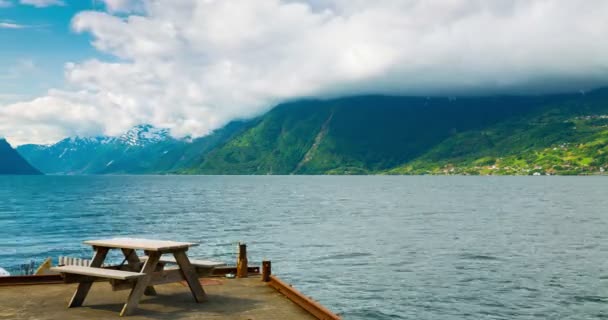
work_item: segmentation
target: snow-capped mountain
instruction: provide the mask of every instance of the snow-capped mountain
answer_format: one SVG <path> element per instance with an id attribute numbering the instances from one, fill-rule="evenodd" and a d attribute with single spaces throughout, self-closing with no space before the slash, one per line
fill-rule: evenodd
<path id="1" fill-rule="evenodd" d="M 132 146 L 144 146 L 164 141 L 171 139 L 170 133 L 169 129 L 163 128 L 157 128 L 151 125 L 139 125 L 134 127 L 115 140 L 126 144 Z"/>
<path id="2" fill-rule="evenodd" d="M 189 137 L 178 139 L 171 137 L 169 129 L 157 128 L 150 125 L 142 125 L 136 126 L 120 136 L 112 137 L 105 136 L 93 137 L 74 137 L 68 138 L 51 145 L 23 145 L 16 149 L 24 158 L 41 171 L 48 174 L 120 174 L 165 173 L 197 165 L 206 154 L 219 144 L 224 143 L 236 133 L 247 127 L 246 122 L 234 122 L 210 135 L 194 139 Z"/>
<path id="3" fill-rule="evenodd" d="M 149 125 L 137 125 L 122 135 L 115 137 L 104 136 L 90 137 L 69 137 L 51 145 L 25 145 L 18 148 L 19 153 L 31 162 L 40 167 L 43 172 L 63 174 L 98 173 L 107 172 L 137 170 L 144 170 L 139 168 L 152 161 L 149 157 L 159 157 L 175 146 L 184 143 L 171 137 L 168 129 L 159 128 Z"/>
<path id="4" fill-rule="evenodd" d="M 151 125 L 144 124 L 146 125 L 139 125 L 132 128 L 125 133 L 117 137 L 107 136 L 83 137 L 78 136 L 74 137 L 70 137 L 60 141 L 52 145 L 41 147 L 51 147 L 59 145 L 66 146 L 72 148 L 76 148 L 80 146 L 87 146 L 101 144 L 122 144 L 130 146 L 145 146 L 168 140 L 173 139 L 170 135 L 170 130 L 165 128 L 157 128 Z"/>

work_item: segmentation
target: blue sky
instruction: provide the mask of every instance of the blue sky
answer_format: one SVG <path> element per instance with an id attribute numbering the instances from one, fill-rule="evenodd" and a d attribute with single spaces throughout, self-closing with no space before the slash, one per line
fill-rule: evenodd
<path id="1" fill-rule="evenodd" d="M 77 62 L 94 57 L 103 56 L 90 45 L 91 37 L 87 34 L 77 34 L 71 30 L 71 19 L 78 11 L 103 9 L 103 4 L 96 1 L 84 0 L 72 0 L 64 1 L 62 5 L 52 5 L 45 7 L 39 7 L 21 4 L 16 0 L 5 0 L 4 4 L 10 3 L 9 7 L 0 7 L 0 23 L 17 26 L 0 28 L 0 102 L 11 102 L 42 95 L 51 88 L 61 88 L 64 84 L 63 70 L 65 62 Z"/>
<path id="2" fill-rule="evenodd" d="M 0 0 L 0 133 L 14 145 L 26 143 L 52 143 L 68 136 L 119 135 L 136 125 L 147 124 L 170 129 L 173 136 L 203 136 L 233 120 L 253 117 L 262 114 L 278 103 L 303 97 L 325 98 L 365 94 L 444 96 L 576 92 L 608 86 L 608 0 L 381 0 L 6 0 Z"/>

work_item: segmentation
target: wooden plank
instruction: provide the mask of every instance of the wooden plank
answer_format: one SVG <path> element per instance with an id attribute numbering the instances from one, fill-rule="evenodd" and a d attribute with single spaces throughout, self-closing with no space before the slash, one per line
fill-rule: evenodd
<path id="1" fill-rule="evenodd" d="M 175 268 L 163 270 L 163 272 L 155 272 L 152 277 L 151 281 L 154 285 L 158 285 L 178 282 L 186 280 L 181 271 L 178 267 Z"/>
<path id="2" fill-rule="evenodd" d="M 61 273 L 70 274 L 74 274 L 86 276 L 102 278 L 111 279 L 126 280 L 135 279 L 139 278 L 143 276 L 142 274 L 137 272 L 108 269 L 92 267 L 76 266 L 63 266 L 61 267 L 55 267 L 51 268 L 52 271 Z"/>
<path id="3" fill-rule="evenodd" d="M 92 282 L 97 282 L 108 281 L 108 279 L 106 278 L 95 277 L 76 274 L 71 274 L 65 273 L 67 274 L 62 274 L 63 278 L 63 283 L 69 284 L 71 283 Z"/>
<path id="4" fill-rule="evenodd" d="M 27 285 L 49 284 L 53 283 L 58 284 L 66 282 L 59 273 L 55 275 L 35 276 L 20 276 L 0 277 L 0 286 Z M 236 274 L 236 267 L 218 267 L 213 269 L 212 269 L 210 274 L 206 272 L 200 274 L 201 268 L 195 268 L 199 277 L 208 275 L 215 276 L 223 276 L 228 273 Z M 254 266 L 250 266 L 247 271 L 251 274 L 260 274 L 260 267 Z M 106 280 L 90 277 L 97 281 L 106 281 Z M 184 280 L 182 279 L 178 281 Z"/>
<path id="5" fill-rule="evenodd" d="M 137 270 L 137 271 L 141 270 L 142 265 L 141 261 L 137 255 L 136 251 L 133 249 L 122 248 L 121 250 L 129 266 L 133 271 Z"/>
<path id="6" fill-rule="evenodd" d="M 46 284 L 59 284 L 63 283 L 63 278 L 58 274 L 54 274 L 50 275 L 32 275 L 16 276 L 0 277 L 0 287 L 5 286 L 33 285 Z"/>
<path id="7" fill-rule="evenodd" d="M 175 268 L 153 273 L 150 280 L 149 285 L 159 285 L 184 281 L 185 279 L 182 273 L 179 268 Z M 123 290 L 132 289 L 134 285 L 134 281 L 112 280 L 111 283 L 114 291 L 118 291 Z"/>
<path id="8" fill-rule="evenodd" d="M 209 267 L 209 268 L 226 266 L 226 264 L 222 262 L 207 260 L 194 259 L 190 259 L 191 266 L 192 265 L 196 267 Z M 168 256 L 166 257 L 161 257 L 160 262 L 163 263 L 168 263 L 177 264 L 177 263 L 174 257 Z M 138 258 L 143 261 L 147 259 L 147 256 L 142 256 Z"/>
<path id="9" fill-rule="evenodd" d="M 207 298 L 206 294 L 199 281 L 198 277 L 185 252 L 186 251 L 177 251 L 173 254 L 183 276 L 188 284 L 193 296 L 197 302 L 204 302 Z"/>
<path id="10" fill-rule="evenodd" d="M 304 295 L 290 285 L 284 282 L 275 276 L 270 275 L 268 285 L 270 286 L 307 311 L 318 319 L 323 320 L 341 320 L 341 318 L 317 302 Z"/>
<path id="11" fill-rule="evenodd" d="M 80 282 L 78 286 L 68 305 L 68 308 L 76 307 L 81 306 L 85 299 L 92 285 L 93 281 L 88 281 L 84 282 Z M 110 248 L 100 247 L 96 247 L 95 253 L 91 262 L 91 267 L 100 267 L 105 259 Z"/>
<path id="12" fill-rule="evenodd" d="M 225 276 L 225 275 L 230 273 L 232 274 L 236 274 L 236 267 L 232 266 L 230 267 L 218 267 L 213 269 L 211 273 L 211 275 L 216 276 Z M 249 266 L 247 271 L 251 274 L 260 274 L 260 267 L 256 266 Z"/>
<path id="13" fill-rule="evenodd" d="M 135 281 L 115 280 L 113 279 L 109 281 L 112 287 L 112 291 L 132 290 L 134 287 L 136 283 Z"/>
<path id="14" fill-rule="evenodd" d="M 83 242 L 86 244 L 94 246 L 123 249 L 132 249 L 152 251 L 163 251 L 183 249 L 198 245 L 197 243 L 156 240 L 132 238 L 111 238 L 113 239 L 90 240 Z"/>
<path id="15" fill-rule="evenodd" d="M 128 262 L 128 266 L 130 270 L 135 271 L 140 271 L 143 264 L 137 255 L 136 251 L 133 249 L 127 249 L 123 248 L 121 250 L 125 258 Z M 157 293 L 153 286 L 148 286 L 145 291 L 143 295 L 150 296 L 156 296 Z M 156 272 L 160 267 L 162 270 L 162 265 L 158 263 Z"/>
<path id="16" fill-rule="evenodd" d="M 156 268 L 160 258 L 161 253 L 155 252 L 151 252 L 143 267 L 141 273 L 145 275 L 138 279 L 135 285 L 131 291 L 129 295 L 128 299 L 123 308 L 120 314 L 122 316 L 126 316 L 131 314 L 135 311 L 144 292 L 149 283 L 152 274 Z"/>

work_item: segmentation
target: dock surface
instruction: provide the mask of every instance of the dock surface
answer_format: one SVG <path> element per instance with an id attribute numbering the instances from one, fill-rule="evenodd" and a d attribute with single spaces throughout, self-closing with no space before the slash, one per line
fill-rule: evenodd
<path id="1" fill-rule="evenodd" d="M 235 279 L 218 278 L 202 279 L 209 300 L 202 303 L 195 303 L 188 287 L 180 283 L 155 286 L 158 296 L 145 296 L 140 303 L 135 315 L 121 318 L 134 320 L 147 319 L 213 319 L 220 320 L 229 319 L 250 320 L 273 319 L 314 320 L 313 316 L 261 281 L 259 276 Z M 35 319 L 39 320 L 54 319 L 74 320 L 79 319 L 121 319 L 118 314 L 127 298 L 129 290 L 113 292 L 107 282 L 95 282 L 82 307 L 67 309 L 67 303 L 76 289 L 76 284 L 29 285 L 0 287 L 0 319 Z"/>

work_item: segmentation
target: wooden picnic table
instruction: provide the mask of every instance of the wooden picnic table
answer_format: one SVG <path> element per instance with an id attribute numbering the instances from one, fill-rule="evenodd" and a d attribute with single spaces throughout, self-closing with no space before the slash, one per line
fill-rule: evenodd
<path id="1" fill-rule="evenodd" d="M 186 254 L 188 248 L 199 245 L 195 243 L 129 238 L 114 238 L 102 240 L 90 240 L 83 243 L 93 246 L 95 252 L 89 267 L 79 266 L 69 266 L 53 268 L 64 275 L 67 279 L 72 278 L 72 282 L 79 282 L 78 287 L 70 301 L 68 307 L 78 307 L 82 305 L 92 285 L 96 278 L 109 279 L 115 290 L 126 289 L 132 289 L 119 315 L 125 316 L 133 313 L 143 295 L 156 295 L 154 285 L 185 280 L 189 287 L 196 302 L 202 302 L 206 300 L 206 294 L 199 281 L 197 273 Z M 105 259 L 110 249 L 120 249 L 128 265 L 117 268 L 102 268 Z M 170 270 L 164 270 L 165 262 L 176 263 L 178 267 Z M 144 250 L 146 257 L 141 257 L 137 255 L 136 250 Z M 162 258 L 162 254 L 169 254 L 174 257 Z"/>

